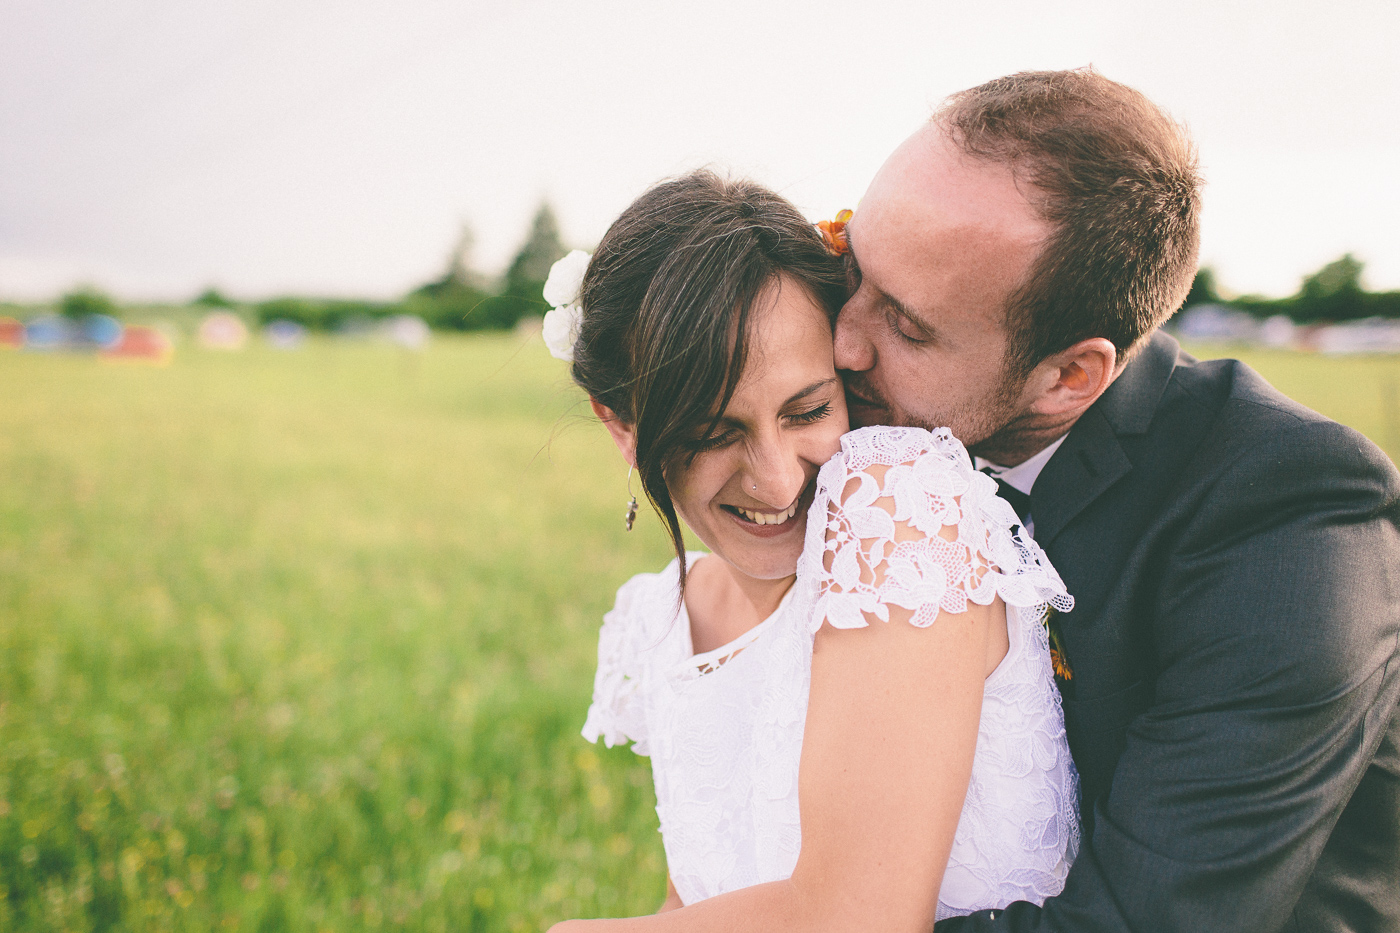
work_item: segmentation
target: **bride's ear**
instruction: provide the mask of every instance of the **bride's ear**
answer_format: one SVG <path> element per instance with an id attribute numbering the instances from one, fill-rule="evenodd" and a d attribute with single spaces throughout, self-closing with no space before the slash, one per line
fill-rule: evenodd
<path id="1" fill-rule="evenodd" d="M 612 410 L 595 399 L 590 397 L 590 404 L 595 414 L 607 429 L 617 447 L 629 465 L 635 467 L 636 434 L 635 427 L 622 421 Z"/>

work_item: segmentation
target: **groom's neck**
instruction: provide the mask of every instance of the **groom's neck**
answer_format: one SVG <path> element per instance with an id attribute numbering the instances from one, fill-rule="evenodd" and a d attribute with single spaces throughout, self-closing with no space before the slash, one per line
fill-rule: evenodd
<path id="1" fill-rule="evenodd" d="M 984 440 L 968 445 L 969 453 L 992 463 L 1008 467 L 1019 465 L 1047 448 L 1070 431 L 1084 411 L 1055 417 L 1048 417 L 1029 412 L 1023 412 Z"/>

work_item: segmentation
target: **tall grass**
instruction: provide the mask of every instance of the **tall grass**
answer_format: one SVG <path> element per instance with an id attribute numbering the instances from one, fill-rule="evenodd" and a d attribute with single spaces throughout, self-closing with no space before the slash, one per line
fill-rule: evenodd
<path id="1" fill-rule="evenodd" d="M 440 339 L 421 357 L 370 344 L 316 341 L 294 354 L 260 348 L 229 355 L 185 349 L 168 368 L 129 368 L 72 356 L 0 354 L 0 931 L 537 930 L 562 917 L 645 912 L 661 901 L 665 876 L 647 762 L 622 749 L 593 749 L 578 736 L 592 681 L 597 625 L 620 581 L 669 559 L 660 524 L 645 516 L 631 535 L 622 532 L 625 474 L 603 431 L 589 423 L 560 363 L 509 336 Z M 1390 359 L 1333 360 L 1272 352 L 1249 360 L 1289 394 L 1363 430 L 1400 455 L 1394 396 L 1400 362 Z"/>
<path id="2" fill-rule="evenodd" d="M 571 915 L 655 909 L 665 878 L 646 761 L 624 750 L 595 750 L 577 736 L 591 684 L 598 621 L 622 579 L 665 561 L 668 547 L 654 521 L 623 533 L 624 474 L 600 429 L 570 419 L 579 404 L 560 364 L 503 336 L 440 341 L 420 359 L 374 345 L 316 342 L 294 355 L 259 349 L 232 356 L 186 350 L 166 369 L 106 366 L 90 358 L 4 354 L 0 370 L 0 930 L 528 930 Z"/>

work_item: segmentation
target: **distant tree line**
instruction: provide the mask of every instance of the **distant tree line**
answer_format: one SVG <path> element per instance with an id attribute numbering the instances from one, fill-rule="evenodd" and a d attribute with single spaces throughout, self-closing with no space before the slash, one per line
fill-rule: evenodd
<path id="1" fill-rule="evenodd" d="M 1183 305 L 1216 304 L 1237 309 L 1259 318 L 1283 315 L 1300 324 L 1351 321 L 1375 317 L 1400 319 L 1400 291 L 1368 292 L 1362 285 L 1363 263 L 1349 253 L 1304 277 L 1297 293 L 1286 298 L 1270 299 L 1254 296 L 1226 298 L 1221 295 L 1214 271 L 1208 267 L 1201 268 Z"/>
<path id="2" fill-rule="evenodd" d="M 432 328 L 463 331 L 511 329 L 525 315 L 541 315 L 547 310 L 541 293 L 552 264 L 566 253 L 553 209 L 545 202 L 535 215 L 528 235 L 502 279 L 494 283 L 471 268 L 472 236 L 464 230 L 450 257 L 444 275 L 417 288 L 397 302 L 281 296 L 247 305 L 233 300 L 216 289 L 207 289 L 193 300 L 191 305 L 211 309 L 249 309 L 259 325 L 276 320 L 292 321 L 314 330 L 341 330 L 400 314 L 420 315 Z M 120 308 L 112 298 L 95 289 L 84 286 L 60 298 L 58 311 L 76 320 L 94 314 L 120 316 Z"/>
<path id="3" fill-rule="evenodd" d="M 541 293 L 551 265 L 565 253 L 555 213 L 546 202 L 536 212 L 529 233 L 503 277 L 494 284 L 471 268 L 472 235 L 465 229 L 451 255 L 442 276 L 419 287 L 398 301 L 374 301 L 283 296 L 243 306 L 211 288 L 194 299 L 193 304 L 211 309 L 249 307 L 258 324 L 287 319 L 314 330 L 338 330 L 400 314 L 416 314 L 436 329 L 468 331 L 511 329 L 524 316 L 542 314 L 547 309 Z M 1350 321 L 1375 317 L 1400 319 L 1400 291 L 1369 292 L 1362 285 L 1363 264 L 1349 253 L 1304 277 L 1296 294 L 1285 298 L 1271 299 L 1250 295 L 1227 298 L 1222 294 L 1213 268 L 1201 267 L 1182 306 L 1214 304 L 1230 307 L 1262 319 L 1281 314 L 1300 324 Z M 102 292 L 84 287 L 63 296 L 58 309 L 67 317 L 78 318 L 93 314 L 119 315 L 117 304 Z"/>
<path id="4" fill-rule="evenodd" d="M 536 212 L 528 235 L 496 289 L 489 289 L 484 278 L 471 270 L 470 263 L 471 236 L 465 230 L 442 277 L 417 288 L 401 302 L 398 312 L 417 314 L 435 328 L 463 330 L 510 329 L 526 315 L 542 315 L 547 309 L 542 296 L 543 287 L 553 263 L 566 254 L 553 209 L 545 202 Z"/>

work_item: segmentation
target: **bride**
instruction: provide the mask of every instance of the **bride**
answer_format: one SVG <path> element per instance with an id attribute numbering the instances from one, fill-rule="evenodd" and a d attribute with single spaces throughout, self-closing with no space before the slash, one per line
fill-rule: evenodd
<path id="1" fill-rule="evenodd" d="M 661 574 L 641 574 L 624 584 L 601 630 L 595 694 L 583 734 L 651 756 L 668 873 L 668 895 L 658 915 L 634 919 L 568 921 L 554 931 L 929 930 L 936 919 L 1058 894 L 1077 848 L 1077 793 L 1042 621 L 1047 608 L 1073 605 L 1054 570 L 950 432 L 908 428 L 848 429 L 843 387 L 833 365 L 831 320 L 846 295 L 841 261 L 791 205 L 771 191 L 701 171 L 655 186 L 617 218 L 593 256 L 563 260 L 545 296 L 558 305 L 545 329 L 669 529 L 677 557 Z M 710 553 L 685 552 L 682 520 Z"/>

